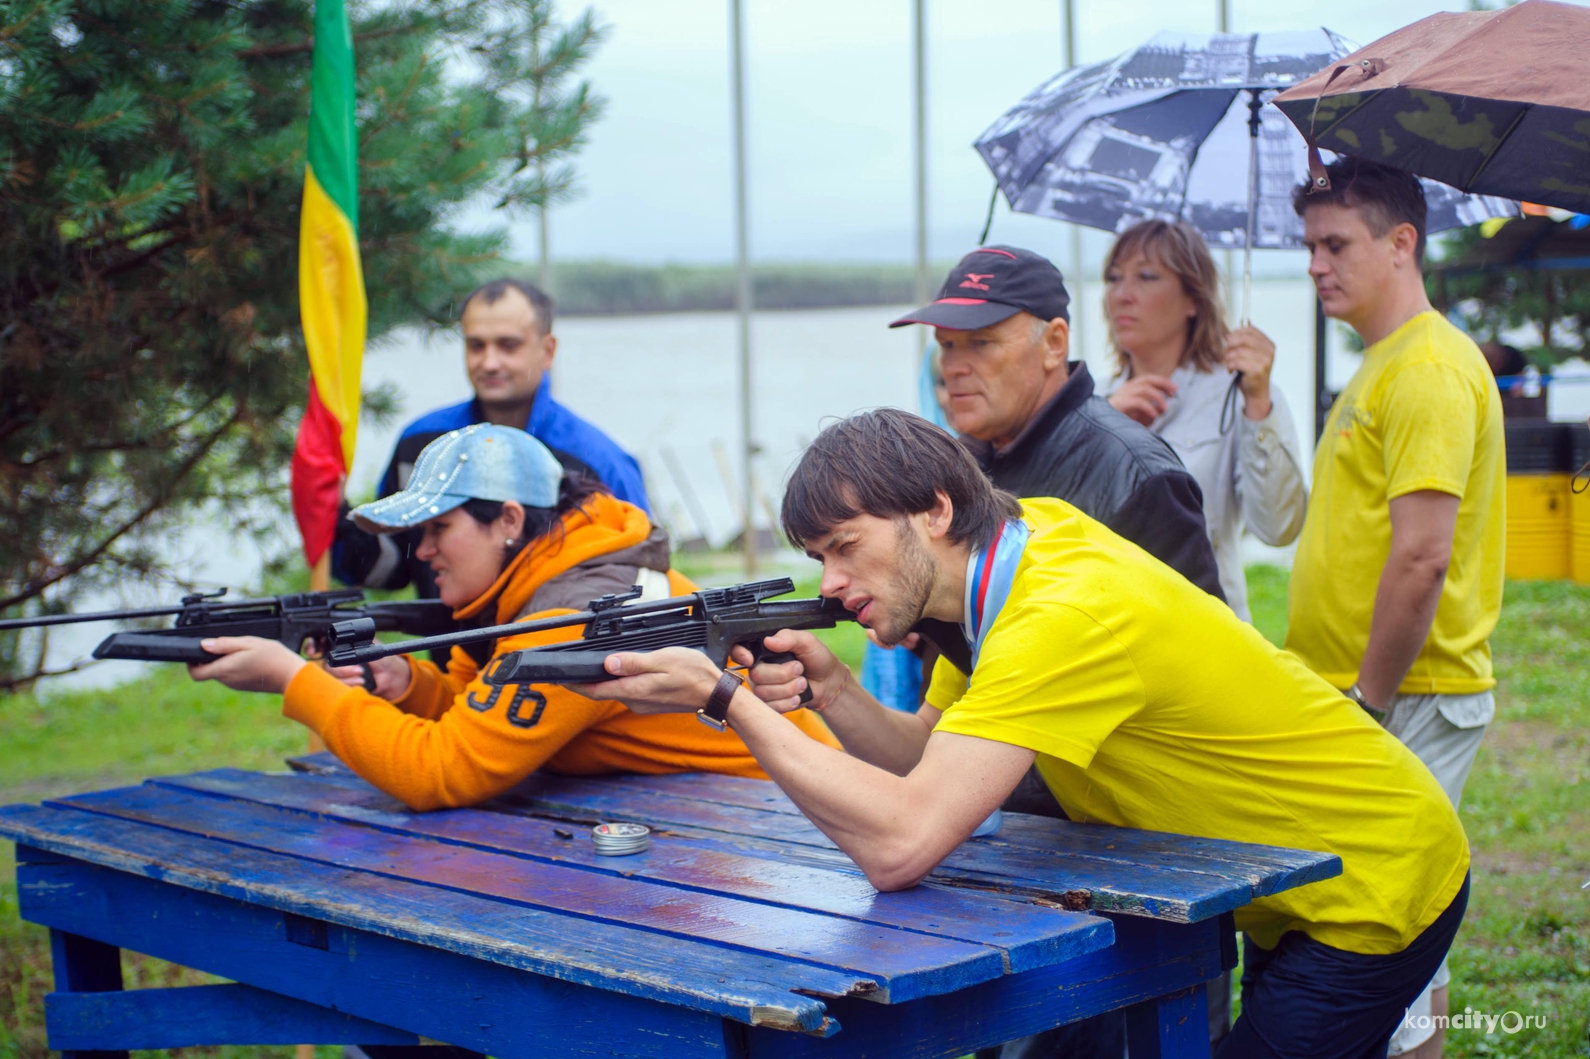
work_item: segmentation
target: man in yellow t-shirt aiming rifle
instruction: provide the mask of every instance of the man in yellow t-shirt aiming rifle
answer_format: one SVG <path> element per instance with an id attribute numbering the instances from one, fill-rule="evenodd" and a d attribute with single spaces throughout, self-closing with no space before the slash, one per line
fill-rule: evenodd
<path id="1" fill-rule="evenodd" d="M 994 488 L 952 436 L 907 412 L 879 409 L 828 426 L 803 456 L 786 491 L 782 519 L 786 535 L 823 564 L 822 594 L 842 600 L 886 644 L 897 643 L 925 616 L 960 625 L 973 658 L 969 675 L 941 658 L 922 710 L 909 715 L 881 707 L 813 635 L 786 631 L 767 641 L 797 661 L 755 666 L 750 688 L 685 648 L 608 657 L 614 680 L 589 686 L 585 694 L 622 701 L 638 712 L 696 712 L 706 723 L 734 728 L 768 774 L 881 890 L 912 887 L 973 832 L 1034 764 L 1072 820 L 1318 850 L 1341 856 L 1342 876 L 1256 900 L 1235 914 L 1249 941 L 1241 1017 L 1221 1047 L 1220 1056 L 1381 1057 L 1407 1006 L 1439 964 L 1461 921 L 1467 898 L 1468 845 L 1451 803 L 1419 760 L 1349 700 L 1172 569 L 1061 500 L 1016 498 Z M 781 720 L 807 690 L 845 750 L 825 746 Z"/>
<path id="2" fill-rule="evenodd" d="M 1326 314 L 1351 324 L 1364 343 L 1364 361 L 1333 406 L 1315 454 L 1312 491 L 1291 577 L 1287 649 L 1380 721 L 1428 766 L 1455 807 L 1495 705 L 1488 637 L 1499 616 L 1504 581 L 1505 463 L 1502 413 L 1497 386 L 1476 343 L 1431 308 L 1422 277 L 1426 208 L 1422 187 L 1413 175 L 1349 156 L 1327 168 L 1329 189 L 1298 188 L 1294 200 L 1311 254 L 1310 271 Z M 1437 1017 L 1447 1014 L 1447 971 L 1444 963 L 1391 1043 L 1390 1054 L 1439 1059 L 1442 1043 Z"/>

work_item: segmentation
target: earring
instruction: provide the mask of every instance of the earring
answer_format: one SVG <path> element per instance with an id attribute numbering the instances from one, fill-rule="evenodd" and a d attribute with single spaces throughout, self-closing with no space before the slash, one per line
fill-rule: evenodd
<path id="1" fill-rule="evenodd" d="M 516 538 L 509 538 L 504 541 L 505 547 L 512 547 L 516 542 Z"/>

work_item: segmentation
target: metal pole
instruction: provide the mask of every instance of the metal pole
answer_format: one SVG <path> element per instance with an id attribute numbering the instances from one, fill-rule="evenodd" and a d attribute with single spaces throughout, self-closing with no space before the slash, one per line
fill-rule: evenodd
<path id="1" fill-rule="evenodd" d="M 1327 388 L 1327 345 L 1328 341 L 1327 320 L 1322 304 L 1316 293 L 1315 304 L 1314 354 L 1314 420 L 1316 445 L 1322 436 L 1326 419 L 1330 410 L 1331 396 Z"/>
<path id="2" fill-rule="evenodd" d="M 1228 312 L 1233 312 L 1238 309 L 1235 303 L 1238 296 L 1235 283 L 1233 283 L 1234 263 L 1234 256 L 1232 251 L 1228 249 L 1223 252 L 1224 266 L 1227 288 Z M 1217 0 L 1217 18 L 1218 32 L 1224 34 L 1230 32 L 1230 0 Z"/>
<path id="3" fill-rule="evenodd" d="M 1083 297 L 1083 256 L 1082 225 L 1071 224 L 1070 260 L 1072 279 L 1075 289 L 1070 322 L 1070 358 L 1079 360 L 1083 359 L 1083 322 L 1087 314 Z M 1075 7 L 1075 0 L 1064 0 L 1063 7 L 1065 62 L 1067 70 L 1073 68 L 1077 62 Z"/>
<path id="4" fill-rule="evenodd" d="M 543 202 L 538 208 L 539 234 L 539 270 L 538 283 L 542 290 L 550 293 L 551 283 L 551 271 L 548 224 L 548 206 Z"/>
<path id="5" fill-rule="evenodd" d="M 915 238 L 915 302 L 920 305 L 926 303 L 932 296 L 931 278 L 929 274 L 928 249 L 926 53 L 926 21 L 925 0 L 912 0 L 913 62 L 913 123 Z M 919 359 L 925 351 L 927 343 L 927 327 L 917 327 Z"/>
<path id="6" fill-rule="evenodd" d="M 1250 324 L 1252 275 L 1251 266 L 1257 227 L 1256 220 L 1259 187 L 1258 158 L 1262 100 L 1261 89 L 1249 89 L 1249 155 L 1247 201 L 1247 211 L 1239 324 L 1244 327 Z"/>
<path id="7" fill-rule="evenodd" d="M 737 341 L 738 348 L 740 423 L 742 446 L 741 486 L 742 548 L 744 570 L 747 580 L 754 576 L 757 560 L 755 535 L 752 523 L 752 461 L 757 451 L 753 433 L 751 336 L 752 280 L 749 261 L 745 114 L 744 97 L 744 37 L 742 0 L 730 0 L 732 131 L 734 163 Z"/>

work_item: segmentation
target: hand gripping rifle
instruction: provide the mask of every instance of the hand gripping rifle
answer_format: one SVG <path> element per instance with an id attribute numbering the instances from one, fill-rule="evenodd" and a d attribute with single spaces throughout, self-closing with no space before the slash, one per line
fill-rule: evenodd
<path id="1" fill-rule="evenodd" d="M 793 660 L 793 654 L 768 651 L 764 640 L 781 630 L 830 628 L 854 617 L 837 599 L 767 600 L 795 589 L 789 577 L 713 589 L 651 602 L 633 602 L 642 594 L 639 586 L 592 601 L 584 612 L 530 621 L 523 621 L 392 644 L 373 643 L 375 629 L 363 618 L 333 625 L 328 659 L 332 665 L 364 664 L 398 653 L 465 645 L 543 630 L 584 625 L 583 638 L 509 653 L 494 661 L 485 674 L 486 682 L 493 685 L 542 683 L 579 684 L 613 679 L 604 667 L 605 658 L 617 652 L 647 652 L 675 645 L 703 651 L 719 668 L 727 665 L 731 648 L 742 644 L 749 647 L 756 661 L 783 662 Z M 801 701 L 810 701 L 809 689 Z"/>
<path id="2" fill-rule="evenodd" d="M 177 606 L 2 620 L 0 630 L 87 622 L 176 615 L 175 625 L 167 629 L 112 633 L 93 650 L 93 658 L 144 661 L 164 661 L 200 664 L 222 657 L 202 650 L 201 641 L 211 637 L 256 636 L 277 640 L 296 652 L 317 658 L 325 655 L 333 625 L 351 618 L 370 623 L 370 628 L 416 635 L 434 634 L 458 628 L 450 607 L 436 599 L 364 603 L 364 593 L 357 589 L 291 594 L 266 599 L 219 602 L 225 588 L 213 593 L 186 595 Z"/>

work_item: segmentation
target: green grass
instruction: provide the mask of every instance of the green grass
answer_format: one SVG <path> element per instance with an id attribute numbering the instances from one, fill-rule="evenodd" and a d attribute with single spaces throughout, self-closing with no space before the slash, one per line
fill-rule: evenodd
<path id="1" fill-rule="evenodd" d="M 281 769 L 283 757 L 306 751 L 306 730 L 281 716 L 279 697 L 233 692 L 213 683 L 195 684 L 180 666 L 157 666 L 146 678 L 110 690 L 51 694 L 42 699 L 31 695 L 0 695 L 0 804 L 38 800 L 79 790 L 102 789 L 152 776 L 228 766 L 256 769 Z M 11 843 L 0 844 L 0 1059 L 43 1059 L 46 1055 L 41 999 L 51 988 L 47 932 L 18 918 Z M 217 979 L 155 959 L 125 953 L 122 968 L 127 988 L 162 987 L 210 983 Z M 290 1059 L 292 1047 L 184 1049 L 184 1054 L 229 1059 Z M 321 1048 L 316 1059 L 335 1059 L 341 1049 Z"/>
<path id="2" fill-rule="evenodd" d="M 1274 644 L 1281 646 L 1284 642 L 1287 626 L 1287 605 L 1289 570 L 1267 565 L 1254 565 L 1246 569 L 1249 608 L 1254 626 Z"/>
<path id="3" fill-rule="evenodd" d="M 1590 588 L 1561 583 L 1509 582 L 1502 618 L 1492 639 L 1498 682 L 1498 716 L 1487 735 L 1465 789 L 1461 813 L 1474 852 L 1470 908 L 1452 955 L 1452 1009 L 1546 1015 L 1547 1028 L 1489 1037 L 1469 1029 L 1448 1033 L 1448 1056 L 1584 1056 L 1587 1050 L 1587 1014 L 1590 1010 L 1590 892 L 1579 889 L 1590 873 L 1590 638 Z"/>
<path id="4" fill-rule="evenodd" d="M 1584 1057 L 1590 992 L 1590 893 L 1578 889 L 1590 872 L 1590 607 L 1590 588 L 1562 584 L 1510 583 L 1501 623 L 1492 639 L 1498 677 L 1498 719 L 1487 735 L 1465 793 L 1462 815 L 1475 854 L 1470 912 L 1452 953 L 1452 1008 L 1547 1016 L 1547 1028 L 1510 1035 L 1457 1029 L 1448 1035 L 1447 1056 Z M 277 699 L 191 683 L 179 668 L 159 667 L 143 680 L 105 692 L 0 697 L 0 805 L 135 781 L 145 776 L 224 766 L 271 769 L 305 748 L 305 730 L 280 717 Z M 46 932 L 18 918 L 9 843 L 0 846 L 0 1059 L 45 1059 L 41 997 L 51 989 Z M 1250 600 L 1257 627 L 1276 642 L 1285 634 L 1286 574 L 1274 568 L 1249 569 Z M 190 984 L 214 980 L 160 961 L 127 954 L 123 965 L 129 987 Z M 849 664 L 859 666 L 864 635 L 854 626 L 822 634 Z M 288 1048 L 189 1049 L 217 1059 L 287 1059 Z M 800 595 L 816 594 L 808 577 L 796 586 Z M 320 1059 L 333 1059 L 336 1049 L 321 1049 Z"/>

